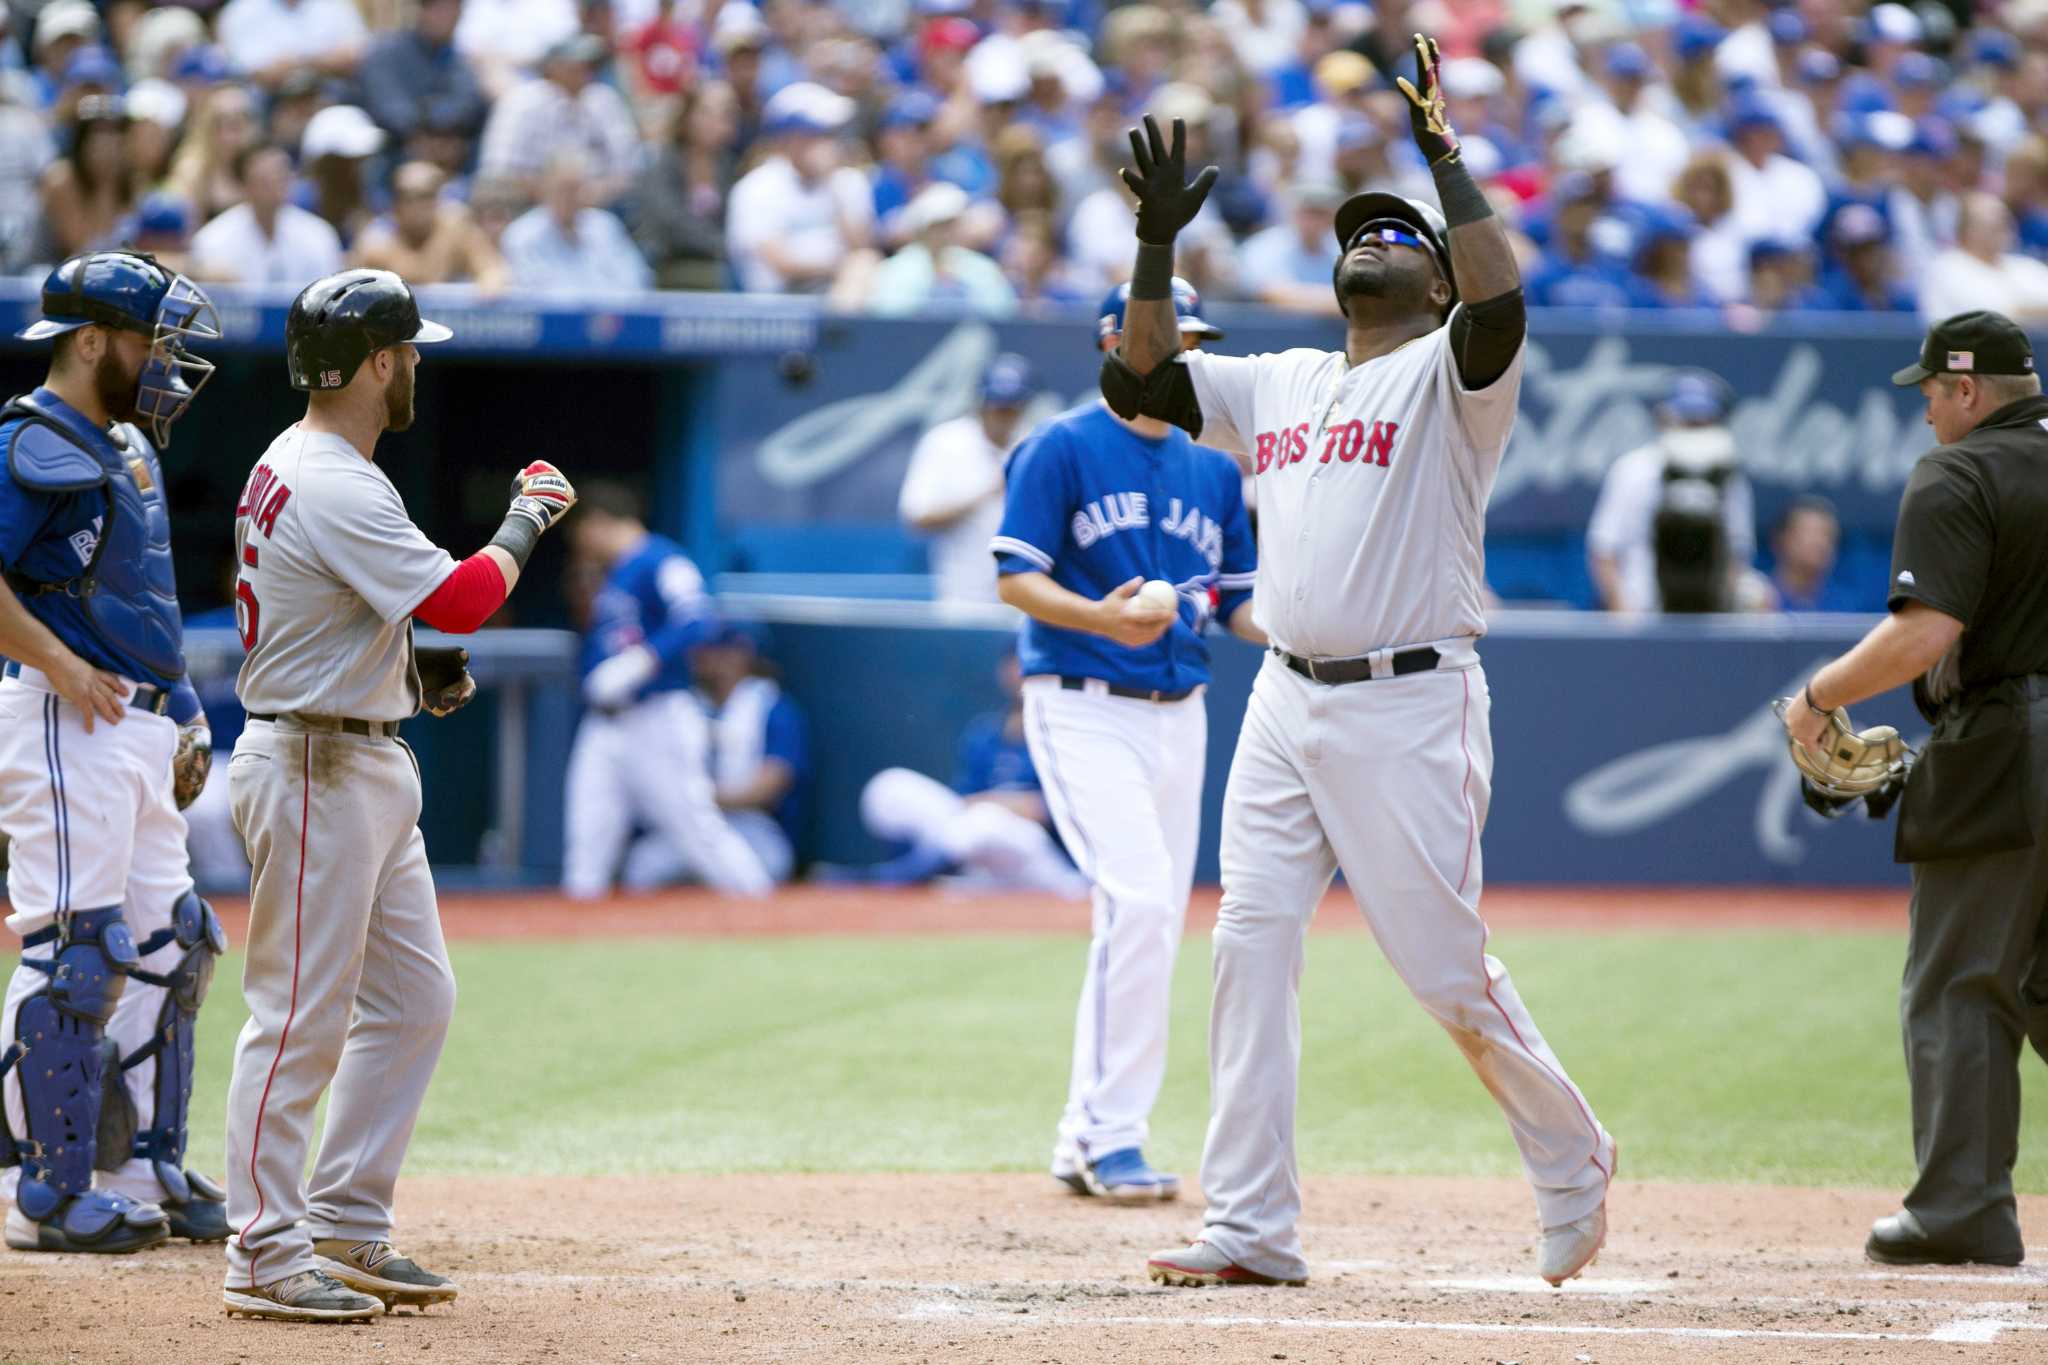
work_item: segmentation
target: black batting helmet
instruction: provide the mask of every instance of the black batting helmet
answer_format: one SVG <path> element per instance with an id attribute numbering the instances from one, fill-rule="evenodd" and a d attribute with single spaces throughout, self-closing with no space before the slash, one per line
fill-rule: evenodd
<path id="1" fill-rule="evenodd" d="M 1411 226 L 1428 245 L 1438 268 L 1451 290 L 1451 303 L 1455 304 L 1459 298 L 1457 282 L 1453 273 L 1447 242 L 1448 227 L 1441 213 L 1426 202 L 1386 192 L 1368 191 L 1350 197 L 1337 210 L 1334 228 L 1340 254 L 1337 270 L 1341 271 L 1343 257 L 1348 254 L 1359 230 L 1373 221 L 1394 220 Z M 1340 311 L 1345 304 L 1339 292 Z"/>
<path id="2" fill-rule="evenodd" d="M 353 269 L 324 277 L 305 288 L 293 302 L 286 321 L 286 350 L 289 378 L 294 389 L 331 391 L 347 386 L 363 360 L 379 349 L 406 342 L 425 343 L 447 340 L 452 334 L 444 325 L 423 319 L 411 290 L 397 274 L 383 270 Z"/>

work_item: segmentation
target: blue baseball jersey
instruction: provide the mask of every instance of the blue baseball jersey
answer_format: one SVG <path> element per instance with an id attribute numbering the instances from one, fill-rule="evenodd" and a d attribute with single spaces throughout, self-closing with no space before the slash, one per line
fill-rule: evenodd
<path id="1" fill-rule="evenodd" d="M 963 796 L 992 791 L 1038 791 L 1042 788 L 1020 726 L 1013 735 L 1010 728 L 1011 711 L 987 713 L 972 720 L 960 736 L 954 789 Z"/>
<path id="2" fill-rule="evenodd" d="M 4 459 L 0 459 L 0 568 L 40 582 L 57 583 L 77 578 L 91 561 L 111 506 L 108 493 L 99 487 L 76 493 L 53 493 L 26 488 L 17 483 Z M 181 724 L 199 713 L 197 695 L 185 680 L 162 674 L 111 646 L 92 626 L 80 598 L 66 593 L 54 592 L 18 597 L 24 607 L 70 650 L 91 665 L 138 683 L 174 689 L 168 713 Z M 35 403 L 89 449 L 100 455 L 114 455 L 130 467 L 145 496 L 163 497 L 163 474 L 154 452 L 138 432 L 125 452 L 114 443 L 113 437 L 43 386 L 31 395 Z M 5 451 L 18 420 L 0 424 L 0 451 Z"/>
<path id="3" fill-rule="evenodd" d="M 590 624 L 582 641 L 581 668 L 585 676 L 605 660 L 637 646 L 646 645 L 661 662 L 657 674 L 641 690 L 641 696 L 691 687 L 688 651 L 707 636 L 718 623 L 701 574 L 679 545 L 661 536 L 650 535 L 612 566 L 592 603 Z"/>
<path id="4" fill-rule="evenodd" d="M 1180 591 L 1180 618 L 1156 643 L 1134 650 L 1100 635 L 1055 627 L 1028 617 L 1020 628 L 1019 653 L 1023 674 L 1083 676 L 1142 690 L 1181 691 L 1209 681 L 1208 652 L 1200 633 L 1214 614 L 1227 620 L 1253 589 L 1256 555 L 1236 462 L 1218 451 L 1198 447 L 1176 427 L 1159 439 L 1144 438 L 1122 423 L 1099 401 L 1065 412 L 1038 427 L 1020 444 L 1007 465 L 1004 519 L 991 545 L 1000 573 L 1041 572 L 1080 596 L 1099 600 L 1132 577 L 1166 580 Z"/>

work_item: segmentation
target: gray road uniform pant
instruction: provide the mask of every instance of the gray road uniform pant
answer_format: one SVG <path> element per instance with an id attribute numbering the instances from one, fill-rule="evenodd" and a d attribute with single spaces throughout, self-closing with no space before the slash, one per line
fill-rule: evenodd
<path id="1" fill-rule="evenodd" d="M 252 864 L 249 940 L 243 987 L 251 1015 L 238 1041 L 228 1119 L 228 1288 L 262 1285 L 313 1268 L 312 1244 L 316 1239 L 380 1240 L 392 1236 L 394 1186 L 453 1013 L 455 988 L 418 821 L 422 793 L 415 759 L 399 739 L 314 731 L 289 718 L 249 722 L 228 765 L 232 809 Z M 312 1120 L 320 1094 L 332 1090 L 310 1186 L 303 1177 Z"/>
<path id="2" fill-rule="evenodd" d="M 1911 920 L 1901 996 L 1901 1020 L 1910 1085 L 1918 1179 L 1904 1202 L 1936 1245 L 1965 1254 L 2008 1257 L 2024 1250 L 2012 1185 L 2020 1118 L 2019 1062 L 2027 1040 L 2048 1061 L 2048 679 L 2039 676 L 1980 689 L 1944 708 L 1900 803 L 1900 856 L 1914 855 Z"/>

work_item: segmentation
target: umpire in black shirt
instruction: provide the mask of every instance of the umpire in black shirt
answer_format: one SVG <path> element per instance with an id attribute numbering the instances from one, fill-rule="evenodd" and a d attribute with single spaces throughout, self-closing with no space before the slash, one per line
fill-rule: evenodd
<path id="1" fill-rule="evenodd" d="M 1895 373 L 1894 384 L 1919 387 L 1940 445 L 1918 461 L 1907 483 L 1896 526 L 1888 616 L 1850 652 L 1821 669 L 1784 717 L 1793 739 L 1811 745 L 1822 735 L 1825 709 L 1848 706 L 1909 681 L 1933 735 L 1909 773 L 1900 803 L 1894 855 L 1912 870 L 1911 920 L 1900 1003 L 1919 1176 L 1900 1213 L 1877 1220 L 1865 1248 L 1871 1259 L 1886 1263 L 2020 1263 L 2024 1248 L 2012 1186 L 2020 1113 L 2018 1063 L 2026 1040 L 2048 1060 L 2048 409 L 2026 335 L 2004 315 L 1979 311 L 1952 316 L 1929 329 L 1919 362 Z"/>

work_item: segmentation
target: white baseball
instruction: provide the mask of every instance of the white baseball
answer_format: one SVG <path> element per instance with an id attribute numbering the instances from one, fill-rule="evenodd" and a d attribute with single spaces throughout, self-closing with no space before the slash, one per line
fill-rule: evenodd
<path id="1" fill-rule="evenodd" d="M 1174 587 L 1165 580 L 1147 580 L 1135 594 L 1139 601 L 1158 610 L 1178 611 L 1179 597 Z"/>

